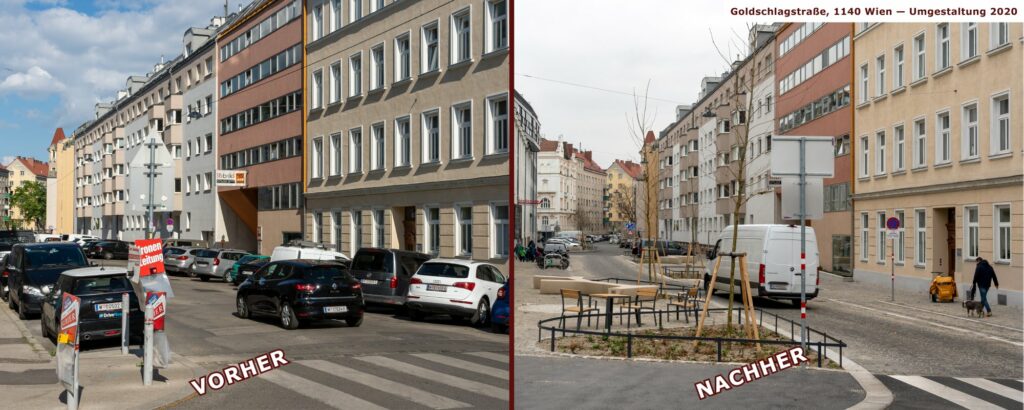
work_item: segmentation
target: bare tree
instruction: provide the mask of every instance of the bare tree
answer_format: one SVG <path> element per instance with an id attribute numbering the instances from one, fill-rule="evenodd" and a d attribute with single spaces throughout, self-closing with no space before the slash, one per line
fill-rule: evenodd
<path id="1" fill-rule="evenodd" d="M 643 192 L 642 196 L 645 228 L 648 245 L 647 254 L 654 256 L 652 247 L 657 239 L 657 230 L 656 223 L 652 221 L 652 217 L 656 219 L 657 209 L 653 206 L 657 199 L 656 168 L 657 158 L 657 150 L 652 147 L 648 148 L 645 143 L 647 134 L 652 131 L 656 117 L 656 113 L 648 114 L 648 108 L 650 81 L 649 79 L 642 95 L 638 95 L 634 88 L 634 109 L 632 114 L 626 113 L 627 128 L 634 143 L 639 149 L 642 156 L 643 173 L 640 181 L 643 185 Z M 646 261 L 648 266 L 648 280 L 653 282 L 655 274 L 654 257 L 647 257 Z M 641 264 L 646 260 L 641 257 Z"/>

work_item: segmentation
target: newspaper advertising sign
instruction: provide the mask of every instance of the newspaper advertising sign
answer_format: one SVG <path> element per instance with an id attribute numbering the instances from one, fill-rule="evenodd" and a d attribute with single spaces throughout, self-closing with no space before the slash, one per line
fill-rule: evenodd
<path id="1" fill-rule="evenodd" d="M 244 187 L 246 184 L 247 171 L 227 170 L 216 170 L 216 186 L 239 186 Z"/>
<path id="2" fill-rule="evenodd" d="M 166 298 L 174 297 L 166 271 L 164 260 L 162 239 L 146 239 L 144 240 L 135 240 L 129 248 L 128 270 L 132 281 L 141 285 L 143 291 L 153 291 L 166 292 Z M 140 293 L 140 297 L 145 296 Z"/>
<path id="3" fill-rule="evenodd" d="M 154 331 L 164 331 L 164 318 L 166 310 L 166 296 L 165 292 L 147 292 L 147 305 L 153 306 L 153 315 L 152 319 L 154 326 Z"/>
<path id="4" fill-rule="evenodd" d="M 146 298 L 147 310 L 152 312 L 152 316 L 146 318 L 147 322 L 152 324 L 152 346 L 156 357 L 155 364 L 157 368 L 163 368 L 171 364 L 171 353 L 165 331 L 165 320 L 167 305 L 166 293 L 162 292 L 147 292 Z"/>
<path id="5" fill-rule="evenodd" d="M 59 323 L 57 342 L 57 376 L 69 394 L 77 393 L 77 359 L 79 344 L 79 324 L 80 298 L 65 292 L 62 296 L 62 308 Z"/>

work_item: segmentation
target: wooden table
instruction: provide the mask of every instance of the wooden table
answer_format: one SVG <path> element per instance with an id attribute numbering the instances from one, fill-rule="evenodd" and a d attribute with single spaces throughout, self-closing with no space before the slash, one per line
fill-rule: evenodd
<path id="1" fill-rule="evenodd" d="M 613 301 L 615 299 L 630 298 L 631 296 L 622 294 L 612 293 L 598 293 L 589 295 L 589 296 L 596 298 L 602 298 L 606 299 L 606 332 L 610 334 L 610 330 L 612 321 Z"/>

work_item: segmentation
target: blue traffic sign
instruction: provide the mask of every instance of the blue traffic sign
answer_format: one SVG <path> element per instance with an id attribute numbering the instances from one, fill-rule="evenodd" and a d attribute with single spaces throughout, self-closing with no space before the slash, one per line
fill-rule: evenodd
<path id="1" fill-rule="evenodd" d="M 900 228 L 900 221 L 898 218 L 894 217 L 889 217 L 886 222 L 886 227 L 890 230 L 896 230 Z"/>

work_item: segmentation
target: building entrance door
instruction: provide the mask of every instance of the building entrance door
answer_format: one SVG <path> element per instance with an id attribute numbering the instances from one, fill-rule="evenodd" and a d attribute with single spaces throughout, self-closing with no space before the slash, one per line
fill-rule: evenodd
<path id="1" fill-rule="evenodd" d="M 947 273 L 950 278 L 954 277 L 955 265 L 956 239 L 955 208 L 947 208 L 947 220 L 945 225 L 946 231 L 946 243 L 947 251 L 946 253 L 948 262 L 946 268 Z"/>
<path id="2" fill-rule="evenodd" d="M 403 238 L 403 250 L 416 251 L 416 207 L 404 207 L 403 229 L 404 233 Z"/>

